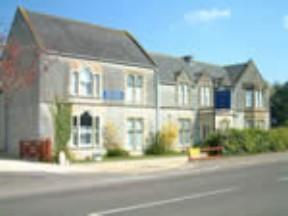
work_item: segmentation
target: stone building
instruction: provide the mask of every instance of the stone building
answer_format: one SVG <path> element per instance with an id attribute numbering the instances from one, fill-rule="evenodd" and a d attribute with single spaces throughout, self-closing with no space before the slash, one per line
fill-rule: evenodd
<path id="1" fill-rule="evenodd" d="M 51 110 L 56 98 L 64 103 L 72 104 L 71 126 L 72 124 L 71 138 L 68 144 L 70 148 L 78 158 L 90 157 L 96 151 L 105 153 L 103 134 L 106 125 L 112 125 L 116 128 L 115 137 L 123 147 L 133 154 L 141 154 L 147 145 L 150 136 L 156 132 L 166 121 L 171 121 L 178 125 L 179 133 L 178 148 L 183 149 L 206 138 L 208 134 L 218 129 L 256 127 L 268 129 L 270 124 L 269 115 L 269 94 L 267 84 L 263 79 L 254 62 L 250 60 L 242 64 L 223 66 L 219 66 L 196 61 L 191 56 L 177 57 L 161 54 L 147 52 L 130 33 L 48 15 L 32 12 L 20 7 L 16 13 L 7 42 L 16 41 L 23 46 L 30 47 L 21 59 L 26 62 L 33 61 L 35 57 L 35 47 L 41 51 L 34 68 L 37 72 L 35 79 L 30 85 L 12 94 L 9 102 L 4 105 L 5 91 L 0 97 L 0 142 L 0 147 L 12 154 L 18 155 L 19 141 L 25 139 L 54 138 L 54 125 Z"/>

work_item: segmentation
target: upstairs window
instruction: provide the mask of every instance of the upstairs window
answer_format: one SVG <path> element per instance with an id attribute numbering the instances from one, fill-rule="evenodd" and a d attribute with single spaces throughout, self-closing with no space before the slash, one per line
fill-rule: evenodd
<path id="1" fill-rule="evenodd" d="M 205 107 L 210 107 L 211 105 L 211 94 L 210 87 L 205 86 L 207 87 L 202 86 L 204 87 L 200 87 L 200 106 Z"/>
<path id="2" fill-rule="evenodd" d="M 92 96 L 93 94 L 93 77 L 91 71 L 87 68 L 80 72 L 80 94 L 84 96 Z"/>
<path id="3" fill-rule="evenodd" d="M 252 108 L 253 106 L 253 90 L 248 89 L 247 91 L 246 89 L 245 98 L 245 107 L 248 108 Z"/>
<path id="4" fill-rule="evenodd" d="M 256 108 L 260 108 L 264 107 L 264 97 L 263 90 L 259 90 L 247 89 L 245 95 L 245 106 L 246 108 L 250 108 L 254 107 Z"/>
<path id="5" fill-rule="evenodd" d="M 256 90 L 255 93 L 255 106 L 256 108 L 260 108 L 264 106 L 263 101 L 263 91 L 261 90 Z"/>
<path id="6" fill-rule="evenodd" d="M 131 103 L 141 103 L 143 100 L 143 77 L 139 75 L 133 75 L 129 74 L 127 78 L 127 85 L 126 100 Z"/>
<path id="7" fill-rule="evenodd" d="M 189 103 L 189 95 L 190 97 L 189 85 L 184 83 L 180 83 L 180 85 L 179 83 L 177 87 L 178 97 L 177 95 L 178 101 L 178 105 L 188 105 Z"/>

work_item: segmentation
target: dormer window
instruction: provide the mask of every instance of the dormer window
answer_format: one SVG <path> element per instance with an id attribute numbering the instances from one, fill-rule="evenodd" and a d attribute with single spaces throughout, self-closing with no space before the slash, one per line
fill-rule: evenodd
<path id="1" fill-rule="evenodd" d="M 189 105 L 190 89 L 188 84 L 186 83 L 179 83 L 177 86 L 177 90 L 178 94 L 177 97 L 178 101 L 178 105 Z"/>

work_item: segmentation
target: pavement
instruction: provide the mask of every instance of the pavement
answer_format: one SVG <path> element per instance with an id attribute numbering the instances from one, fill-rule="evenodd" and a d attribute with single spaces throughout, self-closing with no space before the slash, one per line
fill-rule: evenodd
<path id="1" fill-rule="evenodd" d="M 0 173 L 44 173 L 59 174 L 63 175 L 68 174 L 95 174 L 99 173 L 122 174 L 138 174 L 149 173 L 173 170 L 178 170 L 195 168 L 196 169 L 200 167 L 214 166 L 214 165 L 223 167 L 223 166 L 247 164 L 261 163 L 285 160 L 288 156 L 288 151 L 283 153 L 272 153 L 249 156 L 227 157 L 214 160 L 208 160 L 188 162 L 187 156 L 172 156 L 168 157 L 150 158 L 130 160 L 121 160 L 97 162 L 78 163 L 67 165 L 62 165 L 19 160 L 0 157 Z"/>
<path id="2" fill-rule="evenodd" d="M 28 182 L 47 182 L 54 180 L 54 186 L 60 185 L 64 187 L 69 179 L 75 183 L 73 189 L 48 191 L 37 193 L 16 194 L 8 196 L 0 196 L 0 216 L 7 216 L 80 216 L 102 216 L 106 215 L 129 216 L 135 215 L 184 216 L 188 215 L 215 216 L 233 215 L 238 216 L 260 215 L 265 216 L 286 216 L 288 212 L 288 153 L 244 157 L 228 158 L 220 160 L 198 162 L 191 168 L 186 167 L 181 169 L 149 173 L 137 174 L 118 173 L 92 174 L 83 173 L 79 174 L 67 174 L 63 175 L 47 173 L 0 173 L 0 181 L 6 180 L 5 188 L 12 184 L 14 178 L 14 186 L 22 181 L 22 187 L 31 188 Z M 77 187 L 85 179 L 91 179 L 88 187 Z M 0 188 L 0 194 L 4 191 Z M 0 185 L 3 186 L 3 181 Z"/>

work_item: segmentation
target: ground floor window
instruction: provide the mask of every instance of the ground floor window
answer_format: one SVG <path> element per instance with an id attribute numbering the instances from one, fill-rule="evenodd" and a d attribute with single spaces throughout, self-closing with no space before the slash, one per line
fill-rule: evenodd
<path id="1" fill-rule="evenodd" d="M 144 135 L 144 130 L 143 119 L 135 118 L 131 118 L 127 120 L 127 146 L 128 150 L 137 151 L 139 151 L 143 149 Z"/>
<path id="2" fill-rule="evenodd" d="M 191 123 L 190 119 L 180 119 L 179 122 L 179 142 L 182 147 L 185 147 L 190 145 L 191 143 Z"/>
<path id="3" fill-rule="evenodd" d="M 93 117 L 87 112 L 85 112 L 79 116 L 73 116 L 72 137 L 72 142 L 74 146 L 81 147 L 87 147 L 96 146 L 100 144 L 100 121 L 99 117 L 94 117 L 94 120 Z"/>

